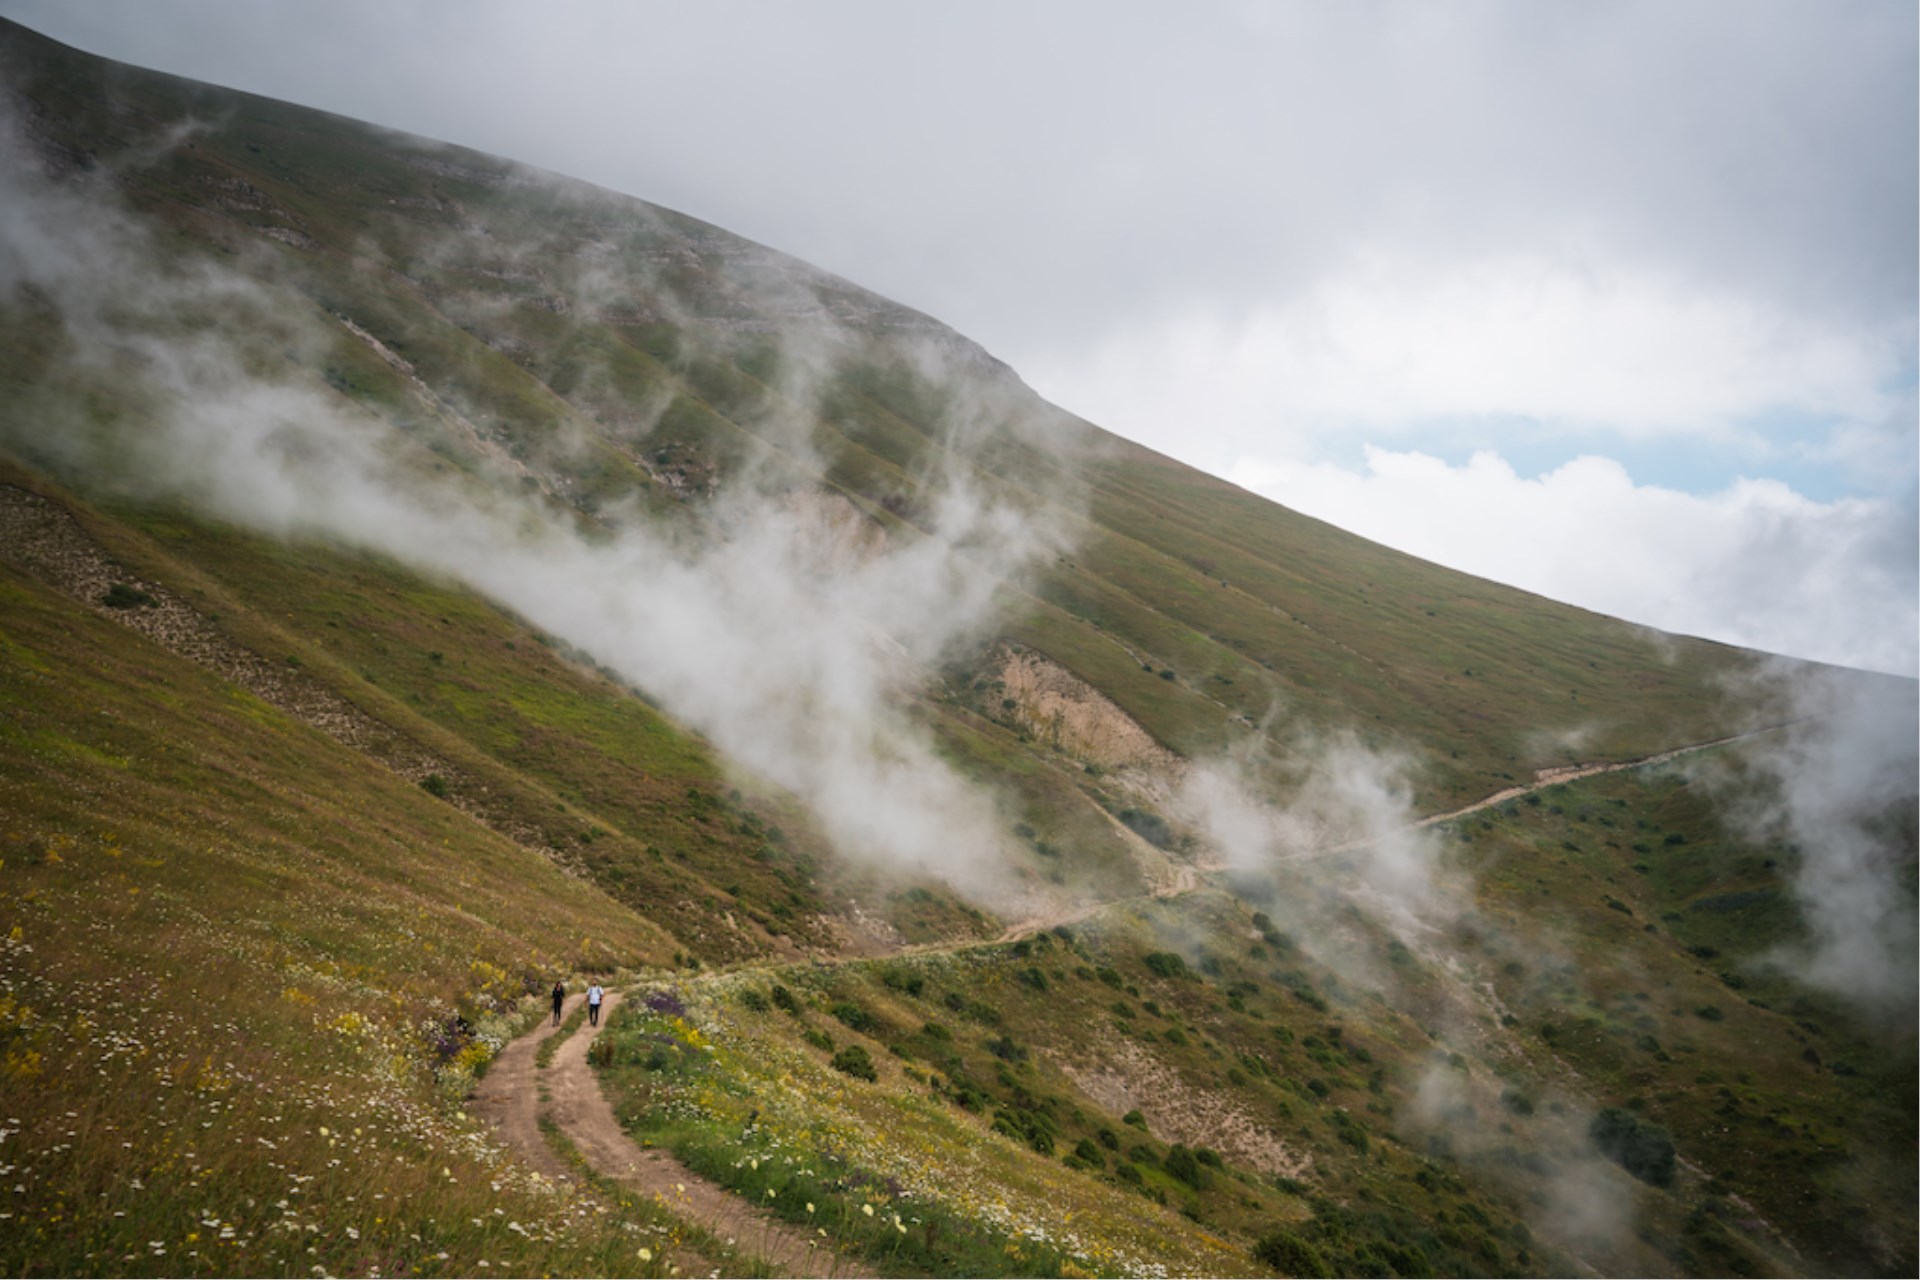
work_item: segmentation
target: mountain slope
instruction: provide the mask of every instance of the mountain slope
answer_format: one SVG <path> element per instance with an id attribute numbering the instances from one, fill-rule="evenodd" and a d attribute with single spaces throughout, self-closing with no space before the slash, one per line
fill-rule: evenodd
<path id="1" fill-rule="evenodd" d="M 13 1271 L 658 1272 L 673 1245 L 735 1270 L 753 1262 L 591 1180 L 553 1195 L 463 1114 L 463 1091 L 555 978 L 618 974 L 635 992 L 595 1051 L 628 1128 L 887 1271 L 1805 1272 L 1913 1270 L 1912 931 L 1914 682 L 1824 670 L 1650 632 L 1425 564 L 1285 510 L 1109 435 L 1034 397 L 1004 365 L 934 320 L 684 215 L 450 146 L 93 58 L 0 23 L 0 64 L 18 144 L 5 155 L 0 330 L 0 797 L 6 1105 L 20 1229 L 0 1246 Z M 1568 765 L 1631 761 L 1729 738 L 1730 746 L 1560 785 Z"/>

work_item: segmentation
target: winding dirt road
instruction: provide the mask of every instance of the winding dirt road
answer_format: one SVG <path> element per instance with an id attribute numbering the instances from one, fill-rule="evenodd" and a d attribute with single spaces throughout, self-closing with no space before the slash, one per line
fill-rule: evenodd
<path id="1" fill-rule="evenodd" d="M 1501 790 L 1462 808 L 1424 817 L 1407 824 L 1403 831 L 1419 830 L 1482 811 L 1524 795 L 1588 777 L 1640 768 L 1776 732 L 1799 722 L 1792 721 L 1706 742 L 1691 744 L 1633 760 L 1552 767 L 1536 771 L 1533 781 Z M 1201 875 L 1226 870 L 1224 863 L 1199 862 L 1175 866 L 1173 878 L 1148 893 L 1128 898 L 1081 903 L 1071 908 L 1018 921 L 1005 928 L 998 941 L 1015 941 L 1058 926 L 1076 924 L 1110 908 L 1130 903 L 1183 896 L 1201 887 Z M 1370 836 L 1334 844 L 1318 846 L 1275 858 L 1276 862 L 1295 863 L 1352 852 L 1373 844 L 1380 837 Z"/>
<path id="2" fill-rule="evenodd" d="M 557 1049 L 547 1069 L 537 1067 L 538 1046 L 556 1031 L 546 1022 L 506 1046 L 482 1080 L 473 1100 L 473 1109 L 494 1124 L 502 1138 L 542 1176 L 562 1181 L 571 1175 L 540 1132 L 543 1112 L 567 1137 L 593 1171 L 660 1203 L 675 1216 L 698 1225 L 722 1242 L 763 1260 L 777 1274 L 804 1277 L 867 1276 L 872 1274 L 829 1250 L 824 1242 L 758 1210 L 730 1192 L 686 1168 L 668 1152 L 639 1146 L 622 1130 L 587 1061 L 588 1050 L 622 997 L 609 991 L 599 1027 L 583 1025 Z M 683 1272 L 707 1265 L 689 1258 L 681 1263 Z M 564 1008 L 570 1015 L 582 997 L 572 997 Z"/>

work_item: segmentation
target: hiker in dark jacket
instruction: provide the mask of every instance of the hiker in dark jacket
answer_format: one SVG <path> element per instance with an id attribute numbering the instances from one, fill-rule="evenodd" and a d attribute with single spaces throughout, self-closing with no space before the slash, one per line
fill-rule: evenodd
<path id="1" fill-rule="evenodd" d="M 558 1026 L 561 1020 L 562 1008 L 565 996 L 565 989 L 561 982 L 556 981 L 551 994 L 552 1006 L 553 1025 Z"/>

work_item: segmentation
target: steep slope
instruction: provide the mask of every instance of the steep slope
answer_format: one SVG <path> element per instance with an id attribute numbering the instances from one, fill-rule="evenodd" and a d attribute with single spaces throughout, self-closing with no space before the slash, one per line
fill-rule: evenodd
<path id="1" fill-rule="evenodd" d="M 989 354 L 927 317 L 684 215 L 453 147 L 92 58 L 0 23 L 0 75 L 18 144 L 0 157 L 0 709 L 0 1065 L 17 1229 L 0 1233 L 7 1270 L 658 1273 L 671 1257 L 739 1270 L 759 1265 L 689 1222 L 586 1176 L 557 1193 L 495 1149 L 461 1107 L 467 1086 L 556 978 L 617 975 L 633 992 L 594 1051 L 627 1130 L 884 1272 L 1912 1272 L 1915 1056 L 1910 1012 L 1914 789 L 1853 786 L 1907 748 L 1835 744 L 1849 706 L 1914 719 L 1914 683 L 1819 670 L 1629 626 L 1424 564 L 1269 504 L 1045 405 Z M 1803 801 L 1784 759 L 1854 807 L 1818 811 L 1851 841 L 1837 860 L 1783 813 Z M 1731 745 L 1561 785 L 1571 766 L 1629 762 L 1730 738 Z M 1836 969 L 1832 900 L 1891 904 L 1845 918 L 1857 941 Z"/>

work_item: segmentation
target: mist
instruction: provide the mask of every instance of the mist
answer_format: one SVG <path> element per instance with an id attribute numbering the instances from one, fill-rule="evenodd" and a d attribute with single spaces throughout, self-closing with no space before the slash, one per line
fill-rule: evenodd
<path id="1" fill-rule="evenodd" d="M 1466 899 L 1440 868 L 1438 838 L 1418 825 L 1410 780 L 1417 763 L 1405 754 L 1372 750 L 1347 733 L 1296 739 L 1284 763 L 1274 763 L 1263 749 L 1264 736 L 1250 738 L 1239 753 L 1196 764 L 1185 773 L 1173 803 L 1174 812 L 1203 836 L 1221 870 L 1260 877 L 1318 862 L 1339 864 L 1345 891 L 1403 938 L 1425 933 L 1458 913 Z M 1284 804 L 1262 798 L 1285 794 Z"/>
<path id="2" fill-rule="evenodd" d="M 1920 789 L 1920 688 L 1908 681 L 1770 663 L 1733 691 L 1787 725 L 1783 731 L 1757 740 L 1746 752 L 1747 775 L 1709 774 L 1728 823 L 1752 840 L 1786 843 L 1795 857 L 1790 881 L 1807 937 L 1778 945 L 1765 959 L 1812 987 L 1832 992 L 1868 1014 L 1911 1023 L 1920 989 L 1920 961 L 1916 961 L 1915 812 Z"/>
<path id="3" fill-rule="evenodd" d="M 710 738 L 733 769 L 800 797 L 840 853 L 873 866 L 934 876 L 989 906 L 1005 897 L 1008 841 L 990 796 L 945 765 L 904 707 L 930 667 L 952 647 L 983 636 L 1024 571 L 1062 546 L 1056 531 L 973 491 L 961 475 L 930 474 L 918 532 L 891 531 L 818 482 L 751 472 L 703 504 L 696 520 L 665 528 L 632 511 L 590 522 L 535 493 L 435 470 L 422 445 L 330 390 L 309 372 L 315 354 L 351 337 L 256 261 L 249 275 L 165 251 L 133 216 L 114 207 L 104 179 L 75 190 L 43 181 L 16 146 L 0 157 L 0 296 L 50 317 L 53 349 L 43 383 L 22 395 L 0 431 L 23 457 L 82 472 L 138 499 L 175 501 L 283 538 L 315 538 L 384 555 L 471 586 L 650 694 L 671 714 Z M 105 385 L 128 406 L 129 430 L 94 430 L 68 402 L 72 388 Z M 831 343 L 786 362 L 785 401 L 805 410 L 831 368 Z M 796 430 L 785 455 L 818 469 Z"/>

